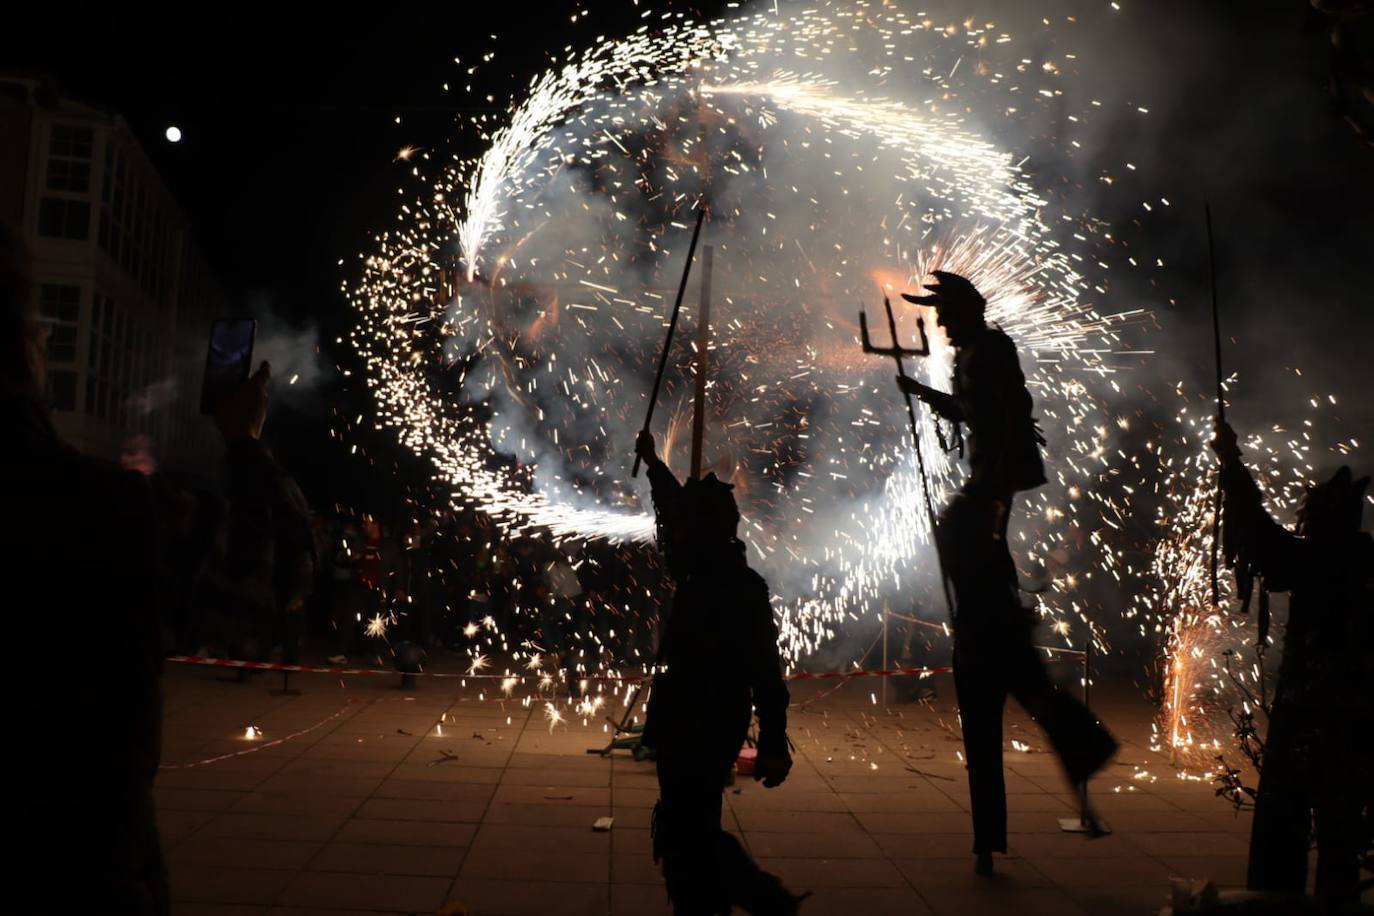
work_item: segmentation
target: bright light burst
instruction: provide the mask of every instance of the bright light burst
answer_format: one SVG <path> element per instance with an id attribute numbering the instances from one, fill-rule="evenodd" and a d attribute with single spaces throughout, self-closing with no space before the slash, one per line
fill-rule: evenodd
<path id="1" fill-rule="evenodd" d="M 1050 443 L 1051 484 L 1034 493 L 1017 549 L 1033 569 L 1051 566 L 1050 555 L 1096 512 L 1120 514 L 1119 494 L 1098 495 L 1116 456 L 1108 447 L 1115 425 L 1101 399 L 1116 392 L 1111 355 L 1124 349 L 1118 331 L 1137 314 L 1098 310 L 1107 292 L 1096 221 L 1055 211 L 1019 169 L 1017 155 L 981 135 L 965 112 L 976 104 L 997 118 L 1007 82 L 995 51 L 1011 39 L 989 23 L 938 24 L 867 2 L 698 24 L 676 19 L 596 46 L 535 79 L 500 129 L 483 128 L 488 150 L 474 161 L 439 162 L 417 152 L 412 174 L 431 180 L 431 189 L 403 203 L 397 228 L 379 235 L 351 297 L 361 319 L 351 341 L 365 360 L 381 421 L 432 464 L 457 501 L 480 507 L 510 531 L 639 541 L 651 537 L 653 524 L 627 468 L 696 206 L 704 201 L 712 212 L 703 240 L 716 248 L 708 461 L 736 485 L 745 519 L 741 532 L 779 598 L 785 651 L 795 662 L 889 594 L 935 594 L 926 520 L 889 363 L 860 353 L 855 312 L 914 286 L 934 267 L 968 274 L 989 297 L 989 317 L 1016 338 Z M 1073 570 L 1059 570 L 1040 597 L 1041 612 L 1059 623 L 1085 616 Z M 690 346 L 680 335 L 660 411 L 673 429 L 688 408 Z M 922 433 L 937 499 L 958 485 L 960 472 L 927 417 Z M 933 332 L 934 354 L 915 369 L 931 384 L 947 388 L 952 353 L 945 339 Z M 1110 535 L 1095 534 L 1082 566 L 1121 577 Z M 1018 78 L 1054 85 L 1059 68 L 1026 70 L 1008 59 Z M 951 79 L 966 55 L 979 56 L 966 84 Z M 916 309 L 901 304 L 903 333 L 912 334 Z"/>

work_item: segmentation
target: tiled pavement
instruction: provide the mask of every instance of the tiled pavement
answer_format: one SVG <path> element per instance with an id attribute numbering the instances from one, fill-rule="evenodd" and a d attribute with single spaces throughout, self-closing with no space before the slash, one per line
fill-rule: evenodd
<path id="1" fill-rule="evenodd" d="M 656 789 L 652 764 L 587 755 L 586 748 L 606 741 L 601 726 L 573 720 L 550 731 L 542 705 L 479 698 L 477 687 L 429 680 L 414 692 L 399 692 L 391 680 L 307 678 L 300 696 L 271 696 L 268 676 L 236 685 L 214 669 L 173 668 L 168 674 L 164 763 L 175 765 L 259 746 L 336 717 L 284 743 L 201 766 L 162 771 L 156 798 L 177 915 L 430 913 L 459 900 L 476 916 L 549 913 L 569 916 L 667 913 L 660 877 L 650 860 L 648 826 Z M 1236 814 L 1205 785 L 1181 781 L 1146 746 L 1150 709 L 1125 695 L 1101 704 L 1099 712 L 1124 742 L 1116 764 L 1094 784 L 1095 798 L 1116 833 L 1095 841 L 1059 832 L 1057 818 L 1071 814 L 1064 787 L 1039 734 L 1015 707 L 1009 707 L 1008 738 L 1031 745 L 1030 752 L 1008 751 L 1010 851 L 992 880 L 972 875 L 967 790 L 953 731 L 952 685 L 936 680 L 942 696 L 930 706 L 899 705 L 886 715 L 871 702 L 870 682 L 851 682 L 831 695 L 809 682 L 795 688 L 790 731 L 799 753 L 787 784 L 772 791 L 746 780 L 727 790 L 727 821 L 761 864 L 797 890 L 814 890 L 804 915 L 1155 913 L 1166 897 L 1169 876 L 1209 877 L 1226 885 L 1242 880 L 1249 819 Z M 604 814 L 615 818 L 610 833 L 592 832 L 592 822 Z M 262 738 L 245 739 L 249 724 L 261 728 Z M 1139 769 L 1158 779 L 1132 779 Z"/>

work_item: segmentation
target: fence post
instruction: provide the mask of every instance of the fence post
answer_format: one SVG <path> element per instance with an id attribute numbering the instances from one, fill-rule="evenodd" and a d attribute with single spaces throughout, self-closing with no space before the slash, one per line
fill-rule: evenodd
<path id="1" fill-rule="evenodd" d="M 882 624 L 882 668 L 885 673 L 889 668 L 888 634 L 889 624 L 889 609 L 886 603 L 883 607 Z M 887 712 L 888 704 L 888 684 L 889 678 L 885 675 L 880 677 L 882 702 L 883 709 Z"/>

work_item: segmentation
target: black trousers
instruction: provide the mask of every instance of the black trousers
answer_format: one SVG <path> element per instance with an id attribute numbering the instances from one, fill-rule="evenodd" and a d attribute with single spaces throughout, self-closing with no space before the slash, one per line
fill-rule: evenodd
<path id="1" fill-rule="evenodd" d="M 660 799 L 654 811 L 653 844 L 655 861 L 660 861 L 674 916 L 712 916 L 730 913 L 735 905 L 757 916 L 794 912 L 793 899 L 777 878 L 759 869 L 734 836 L 721 828 L 722 790 L 741 742 L 734 742 L 733 748 L 700 749 L 659 746 L 657 762 Z"/>
<path id="2" fill-rule="evenodd" d="M 1335 903 L 1358 901 L 1360 857 L 1369 840 L 1360 810 L 1368 803 L 1368 776 L 1359 777 L 1361 756 L 1347 746 L 1351 738 L 1361 740 L 1346 723 L 1315 725 L 1312 711 L 1292 707 L 1282 694 L 1276 699 L 1267 734 L 1253 820 L 1247 872 L 1247 889 L 1301 895 L 1306 892 L 1310 846 L 1314 823 L 1318 853 L 1315 887 L 1318 896 Z"/>
<path id="3" fill-rule="evenodd" d="M 1042 726 L 1071 784 L 1080 783 L 1102 767 L 1116 750 L 1117 742 L 1082 703 L 1053 684 L 1032 641 L 1033 617 L 1020 603 L 1016 588 L 1015 567 L 1006 544 L 1006 520 L 996 518 L 992 502 L 960 493 L 943 514 L 937 535 L 946 575 L 950 578 L 954 595 L 954 676 L 963 734 L 973 816 L 975 853 L 1006 852 L 1006 797 L 1003 767 L 1003 711 L 1009 694 Z"/>

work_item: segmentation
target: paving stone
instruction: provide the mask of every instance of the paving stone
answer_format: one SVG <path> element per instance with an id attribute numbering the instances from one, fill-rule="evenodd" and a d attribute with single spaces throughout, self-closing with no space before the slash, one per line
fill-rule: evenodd
<path id="1" fill-rule="evenodd" d="M 853 833 L 860 832 L 862 828 L 854 815 L 838 812 L 821 812 L 765 811 L 750 810 L 734 812 L 742 831 L 804 832 L 828 834 L 842 832 Z"/>
<path id="2" fill-rule="evenodd" d="M 908 888 L 887 887 L 883 888 L 847 888 L 819 888 L 803 903 L 802 912 L 807 916 L 901 916 L 933 916 L 934 912 L 918 893 Z"/>
<path id="3" fill-rule="evenodd" d="M 568 806 L 592 806 L 606 808 L 610 807 L 612 790 L 606 787 L 570 786 L 551 783 L 540 785 L 515 784 L 504 782 L 497 787 L 492 799 L 495 803 L 542 804 Z"/>
<path id="4" fill-rule="evenodd" d="M 659 877 L 656 884 L 634 883 L 621 883 L 621 879 L 617 878 L 611 886 L 611 916 L 671 916 L 671 907 Z"/>
<path id="5" fill-rule="evenodd" d="M 880 858 L 885 855 L 876 842 L 867 834 L 846 832 L 829 834 L 751 831 L 746 830 L 744 836 L 748 849 L 755 857 L 818 858 Z"/>
<path id="6" fill-rule="evenodd" d="M 547 850 L 531 851 L 486 848 L 470 850 L 460 872 L 460 879 L 490 879 L 513 883 L 548 881 L 593 883 L 604 890 L 610 875 L 610 859 L 608 851 L 596 853 Z"/>
<path id="7" fill-rule="evenodd" d="M 353 688 L 369 705 L 336 726 L 242 758 L 190 769 L 163 771 L 157 787 L 159 818 L 179 912 L 321 916 L 326 913 L 433 913 L 442 901 L 464 900 L 475 914 L 655 914 L 668 912 L 660 871 L 651 861 L 648 825 L 659 792 L 653 764 L 585 754 L 605 737 L 575 722 L 550 734 L 538 712 L 476 699 L 473 689 L 454 695 L 398 697 L 392 685 L 361 683 Z M 761 863 L 795 889 L 817 891 L 802 911 L 811 914 L 1057 914 L 1152 912 L 1166 895 L 1168 876 L 1207 877 L 1234 885 L 1243 877 L 1250 815 L 1237 815 L 1205 783 L 1175 780 L 1160 757 L 1147 750 L 1151 711 L 1135 701 L 1107 698 L 1099 708 L 1125 744 L 1117 763 L 1093 784 L 1094 800 L 1117 832 L 1098 841 L 1059 832 L 1057 818 L 1073 811 L 1057 765 L 1047 753 L 1007 754 L 1010 856 L 1000 857 L 992 880 L 974 876 L 966 771 L 953 755 L 959 746 L 938 721 L 953 722 L 951 698 L 943 693 L 934 710 L 909 705 L 875 717 L 865 693 L 841 694 L 792 714 L 792 735 L 799 745 L 792 777 L 775 791 L 742 777 L 724 793 L 723 826 L 742 838 Z M 250 720 L 281 734 L 318 721 L 338 708 L 332 687 L 313 696 L 281 697 L 173 675 L 168 683 L 167 747 L 180 761 L 214 749 L 243 748 L 237 731 Z M 1010 714 L 1008 733 L 1039 747 L 1044 738 L 1020 713 Z M 591 821 L 608 811 L 616 820 L 610 833 L 593 832 Z M 1131 778 L 1141 769 L 1159 776 L 1154 784 Z M 806 703 L 810 685 L 799 685 L 795 702 Z"/>
<path id="8" fill-rule="evenodd" d="M 172 900 L 179 906 L 183 902 L 211 904 L 257 904 L 266 905 L 274 902 L 277 896 L 298 873 L 284 869 L 246 869 L 209 866 L 182 865 L 175 868 L 169 868 L 169 881 Z"/>
<path id="9" fill-rule="evenodd" d="M 309 863 L 310 870 L 319 871 L 337 871 L 361 874 L 413 875 L 456 877 L 465 852 L 463 847 L 443 846 L 397 845 L 366 843 L 332 842 L 319 850 Z"/>
<path id="10" fill-rule="evenodd" d="M 301 816 L 274 814 L 231 813 L 219 815 L 200 830 L 204 835 L 230 837 L 241 839 L 317 840 L 322 841 L 329 839 L 344 823 L 345 817 L 319 816 Z"/>
<path id="11" fill-rule="evenodd" d="M 364 802 L 357 812 L 356 817 L 372 819 L 457 822 L 474 823 L 481 820 L 488 806 L 486 801 L 474 799 L 441 801 L 427 800 L 380 798 L 371 798 Z"/>
<path id="12" fill-rule="evenodd" d="M 907 880 L 920 892 L 930 888 L 963 887 L 974 888 L 989 880 L 1014 884 L 1019 887 L 1048 887 L 1052 883 L 1046 875 L 1025 859 L 998 855 L 994 857 L 994 877 L 989 879 L 974 872 L 974 857 L 969 854 L 959 858 L 896 858 L 892 861 Z"/>
<path id="13" fill-rule="evenodd" d="M 490 801 L 496 790 L 495 784 L 400 779 L 390 778 L 381 782 L 371 794 L 377 798 L 388 798 L 441 801 Z"/>
<path id="14" fill-rule="evenodd" d="M 559 916 L 606 916 L 610 911 L 610 890 L 606 884 L 541 880 L 515 881 L 460 877 L 454 884 L 447 899 L 464 903 L 475 916 L 530 916 L 534 914 L 555 913 Z"/>
<path id="15" fill-rule="evenodd" d="M 1219 886 L 1241 887 L 1245 885 L 1248 860 L 1248 854 L 1232 855 L 1188 855 L 1175 854 L 1154 857 L 1168 869 L 1171 877 L 1209 879 Z"/>
<path id="16" fill-rule="evenodd" d="M 777 876 L 790 888 L 797 892 L 808 889 L 824 887 L 864 888 L 906 886 L 906 881 L 892 862 L 886 859 L 836 858 L 773 858 L 757 857 L 756 861 L 761 868 Z"/>
<path id="17" fill-rule="evenodd" d="M 237 838 L 221 836 L 196 836 L 167 852 L 168 868 L 174 872 L 179 866 L 301 870 L 323 846 L 322 841 L 297 841 L 256 838 L 248 841 Z"/>
<path id="18" fill-rule="evenodd" d="M 452 881 L 447 878 L 366 874 L 349 874 L 337 872 L 306 871 L 297 873 L 274 902 L 287 906 L 328 907 L 361 910 L 435 912 L 446 897 Z"/>
<path id="19" fill-rule="evenodd" d="M 938 888 L 921 891 L 920 896 L 937 916 L 1052 916 L 1102 916 L 1124 912 L 1114 908 L 1106 910 L 1088 910 L 1063 891 L 1052 887 L 1030 887 L 991 879 L 971 888 Z"/>
<path id="20" fill-rule="evenodd" d="M 334 837 L 335 841 L 374 844 L 384 844 L 403 847 L 426 846 L 466 847 L 470 844 L 478 826 L 472 823 L 433 822 L 427 821 L 401 821 L 355 818 L 345 823 Z"/>

